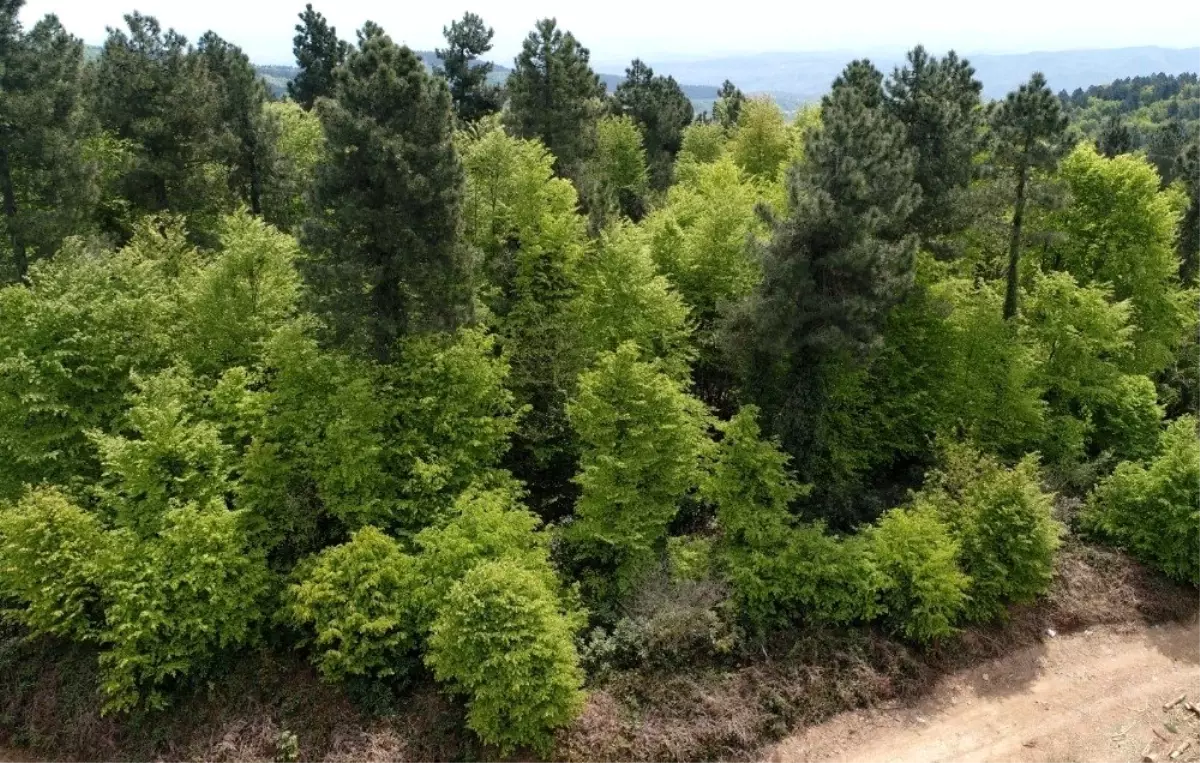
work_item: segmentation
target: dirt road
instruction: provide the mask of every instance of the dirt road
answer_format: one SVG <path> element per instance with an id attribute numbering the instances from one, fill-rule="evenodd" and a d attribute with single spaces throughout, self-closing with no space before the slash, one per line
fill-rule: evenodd
<path id="1" fill-rule="evenodd" d="M 1187 741 L 1192 743 L 1173 762 L 1200 760 L 1200 716 L 1180 704 L 1166 712 L 1163 705 L 1186 693 L 1188 702 L 1200 703 L 1200 623 L 1092 629 L 1066 637 L 1048 638 L 1042 644 L 942 679 L 929 698 L 906 708 L 877 708 L 844 714 L 785 739 L 766 754 L 775 763 L 810 761 L 922 761 L 1019 761 L 1029 763 L 1056 761 L 1141 761 L 1147 753 L 1160 763 L 1171 763 L 1170 753 Z"/>

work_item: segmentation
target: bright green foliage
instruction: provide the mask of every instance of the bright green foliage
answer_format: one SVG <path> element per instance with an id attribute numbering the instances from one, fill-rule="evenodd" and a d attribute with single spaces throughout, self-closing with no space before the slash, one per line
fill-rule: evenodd
<path id="1" fill-rule="evenodd" d="M 419 594 L 423 609 L 421 616 L 422 627 L 427 627 L 436 613 L 444 607 L 451 588 L 473 568 L 486 562 L 507 560 L 537 574 L 552 590 L 558 587 L 556 576 L 549 562 L 549 536 L 539 530 L 540 520 L 520 504 L 519 495 L 513 485 L 493 488 L 470 487 L 456 499 L 445 524 L 425 529 L 414 538 L 421 552 L 417 560 L 422 585 Z"/>
<path id="2" fill-rule="evenodd" d="M 169 510 L 191 504 L 204 506 L 220 502 L 229 489 L 230 451 L 221 441 L 217 427 L 209 422 L 196 420 L 193 410 L 196 393 L 189 379 L 171 370 L 156 376 L 134 379 L 140 389 L 131 398 L 125 430 L 136 435 L 136 439 L 119 434 L 90 433 L 103 465 L 102 483 L 98 491 L 103 505 L 112 515 L 117 525 L 135 531 L 140 537 L 149 537 L 157 532 Z"/>
<path id="3" fill-rule="evenodd" d="M 258 160 L 263 166 L 262 213 L 265 220 L 283 231 L 297 231 L 306 214 L 306 194 L 315 177 L 316 168 L 323 158 L 325 143 L 323 128 L 317 115 L 290 101 L 278 101 L 265 104 L 258 124 L 262 135 L 257 143 L 262 155 Z"/>
<path id="4" fill-rule="evenodd" d="M 646 164 L 646 152 L 643 147 L 642 134 L 637 124 L 629 116 L 611 116 L 600 119 L 596 126 L 596 150 L 589 163 L 589 180 L 596 185 L 592 203 L 606 209 L 611 208 L 636 221 L 643 216 L 648 179 Z"/>
<path id="5" fill-rule="evenodd" d="M 935 507 L 960 544 L 959 564 L 971 580 L 965 614 L 970 620 L 983 621 L 1004 616 L 1006 604 L 1027 602 L 1047 592 L 1053 575 L 1055 551 L 1058 547 L 1061 528 L 1051 515 L 1053 496 L 1042 491 L 1036 456 L 1027 456 L 1011 469 L 1005 468 L 993 458 L 979 453 L 968 446 L 953 445 L 945 451 L 945 463 L 914 502 L 919 506 L 928 504 Z"/>
<path id="6" fill-rule="evenodd" d="M 229 169 L 217 161 L 217 150 L 223 134 L 220 86 L 200 55 L 192 53 L 185 38 L 172 30 L 164 32 L 156 19 L 135 12 L 124 17 L 130 32 L 111 28 L 94 72 L 91 109 L 101 126 L 116 137 L 131 142 L 134 162 L 118 183 L 118 193 L 128 204 L 134 217 L 149 213 L 175 212 L 187 216 L 189 232 L 202 237 L 210 232 L 221 214 L 232 209 L 234 199 L 228 190 Z M 131 232 L 123 228 L 112 232 L 126 239 Z"/>
<path id="7" fill-rule="evenodd" d="M 405 659 L 415 646 L 417 635 L 414 613 L 422 585 L 413 556 L 404 553 L 398 543 L 374 527 L 367 526 L 355 532 L 348 542 L 325 549 L 302 568 L 298 581 L 289 587 L 285 609 L 287 618 L 313 631 L 314 662 L 325 680 L 340 680 L 352 676 L 386 677 L 403 670 Z"/>
<path id="8" fill-rule="evenodd" d="M 1086 528 L 1125 547 L 1135 556 L 1165 572 L 1169 577 L 1195 585 L 1200 584 L 1200 552 L 1196 543 L 1200 535 L 1200 443 L 1195 416 L 1188 415 L 1173 421 L 1162 435 L 1158 455 L 1145 464 L 1133 462 L 1124 462 L 1089 495 L 1082 521 Z"/>
<path id="9" fill-rule="evenodd" d="M 1066 141 L 1067 116 L 1063 114 L 1058 100 L 1049 89 L 1041 72 L 1035 72 L 1026 83 L 1007 95 L 1004 101 L 995 102 L 990 106 L 989 115 L 992 133 L 994 159 L 998 164 L 1011 172 L 1015 181 L 1015 192 L 1009 249 L 1004 308 L 1004 317 L 1008 319 L 1017 315 L 1019 294 L 1019 261 L 1028 185 L 1033 174 L 1039 170 L 1050 171 L 1056 168 L 1059 160 L 1070 148 Z"/>
<path id="10" fill-rule="evenodd" d="M 1194 329 L 1196 321 L 1195 294 L 1183 291 L 1178 278 L 1179 260 L 1175 247 L 1176 234 L 1186 201 L 1176 187 L 1160 191 L 1158 174 L 1144 158 L 1127 154 L 1107 160 L 1085 142 L 1063 160 L 1060 173 L 1071 193 L 1071 204 L 1054 218 L 1053 226 L 1063 233 L 1062 240 L 1043 257 L 1048 265 L 1071 272 L 1083 284 L 1110 284 L 1116 300 L 1129 300 L 1133 330 L 1131 353 L 1123 366 L 1133 373 L 1154 373 L 1167 366 L 1186 332 Z"/>
<path id="11" fill-rule="evenodd" d="M 748 99 L 740 106 L 736 132 L 730 142 L 729 151 L 735 163 L 747 174 L 766 181 L 777 181 L 785 169 L 785 162 L 790 152 L 790 137 L 783 113 L 773 101 L 766 97 Z"/>
<path id="12" fill-rule="evenodd" d="M 488 82 L 494 65 L 487 61 L 480 61 L 479 57 L 491 50 L 494 31 L 485 25 L 481 17 L 467 11 L 461 20 L 451 22 L 450 26 L 442 29 L 449 47 L 435 51 L 442 64 L 438 72 L 447 79 L 456 115 L 461 122 L 468 123 L 498 111 L 503 104 L 501 88 Z"/>
<path id="13" fill-rule="evenodd" d="M 614 96 L 622 114 L 632 117 L 643 131 L 653 187 L 662 189 L 670 185 L 672 177 L 672 164 L 682 145 L 683 131 L 693 121 L 693 105 L 673 76 L 655 76 L 652 69 L 638 58 L 625 71 L 626 77 L 616 88 Z"/>
<path id="14" fill-rule="evenodd" d="M 51 488 L 39 488 L 30 492 L 13 506 L 0 506 L 0 600 L 16 606 L 0 611 L 4 619 L 19 623 L 35 634 L 47 634 L 82 641 L 95 639 L 100 622 L 102 590 L 99 577 L 100 561 L 107 552 L 109 539 L 97 518 L 74 505 L 60 492 Z"/>
<path id="15" fill-rule="evenodd" d="M 682 133 L 680 153 L 677 158 L 676 175 L 682 178 L 686 176 L 685 165 L 692 164 L 706 164 L 716 161 L 726 154 L 727 132 L 717 123 L 693 123 L 685 128 Z"/>
<path id="16" fill-rule="evenodd" d="M 295 78 L 288 83 L 288 95 L 305 109 L 311 109 L 319 97 L 332 97 L 334 93 L 334 71 L 345 59 L 350 49 L 349 44 L 338 39 L 335 27 L 329 26 L 323 15 L 314 11 L 311 3 L 306 5 L 305 10 L 299 14 L 300 23 L 295 26 L 296 34 L 293 39 L 293 50 L 299 70 Z"/>
<path id="17" fill-rule="evenodd" d="M 98 197 L 97 166 L 86 161 L 86 143 L 93 128 L 81 107 L 83 44 L 67 33 L 55 15 L 48 15 L 27 31 L 22 29 L 18 14 L 25 0 L 5 0 L 0 9 L 0 185 L 0 282 L 25 279 L 30 261 L 51 256 L 67 235 L 81 235 L 94 229 L 90 216 Z"/>
<path id="18" fill-rule="evenodd" d="M 932 508 L 913 507 L 893 509 L 885 514 L 867 532 L 869 555 L 883 577 L 880 595 L 881 608 L 895 628 L 907 638 L 923 643 L 951 634 L 968 601 L 967 594 L 972 580 L 956 567 L 960 546 Z"/>
<path id="19" fill-rule="evenodd" d="M 178 303 L 171 278 L 194 267 L 195 253 L 184 240 L 180 226 L 169 222 L 161 232 L 156 224 L 146 223 L 129 244 L 118 252 L 94 252 L 78 245 L 63 250 L 53 261 L 37 264 L 30 272 L 30 285 L 4 288 L 0 296 L 0 496 L 17 497 L 23 484 L 87 484 L 99 475 L 99 463 L 84 432 L 92 429 L 112 430 L 122 416 L 127 393 L 132 392 L 131 371 L 150 373 L 167 365 L 169 327 L 177 321 Z"/>
<path id="20" fill-rule="evenodd" d="M 378 26 L 368 23 L 360 33 L 360 45 L 335 72 L 337 100 L 322 100 L 317 108 L 329 146 L 312 190 L 310 217 L 305 223 L 302 240 L 312 255 L 304 261 L 304 274 L 330 336 L 338 345 L 365 351 L 381 362 L 389 361 L 397 339 L 415 331 L 451 329 L 470 316 L 472 288 L 471 263 L 460 241 L 460 213 L 463 172 L 453 141 L 453 116 L 446 82 L 429 74 L 423 62 L 407 47 L 396 45 Z"/>
<path id="21" fill-rule="evenodd" d="M 1078 286 L 1070 273 L 1055 272 L 1038 278 L 1029 299 L 1024 318 L 1024 331 L 1037 352 L 1039 384 L 1045 389 L 1050 412 L 1058 423 L 1047 428 L 1053 439 L 1044 446 L 1047 459 L 1057 462 L 1067 462 L 1082 455 L 1081 451 L 1089 441 L 1094 417 L 1107 417 L 1108 441 L 1124 457 L 1145 449 L 1147 438 L 1153 439 L 1158 423 L 1153 416 L 1153 404 L 1137 403 L 1127 395 L 1137 390 L 1121 371 L 1122 361 L 1133 349 L 1129 302 L 1111 302 L 1111 291 L 1105 286 Z M 1131 407 L 1141 410 L 1141 414 L 1129 415 Z M 1132 430 L 1118 431 L 1121 425 L 1136 427 Z M 1076 432 L 1072 438 L 1062 438 L 1062 433 Z"/>
<path id="22" fill-rule="evenodd" d="M 1092 450 L 1099 452 L 1110 452 L 1121 458 L 1143 460 L 1150 458 L 1157 449 L 1157 443 L 1164 415 L 1163 407 L 1158 404 L 1158 393 L 1154 382 L 1148 377 L 1122 373 L 1109 386 L 1101 391 L 1093 405 L 1090 436 Z"/>
<path id="23" fill-rule="evenodd" d="M 576 175 L 589 151 L 604 89 L 589 63 L 590 54 L 570 32 L 563 32 L 552 17 L 539 21 L 523 43 L 507 81 L 508 107 L 505 117 L 507 126 L 519 137 L 540 139 L 555 157 L 555 168 L 559 175 Z"/>
<path id="24" fill-rule="evenodd" d="M 215 375 L 230 367 L 251 364 L 261 355 L 261 343 L 294 315 L 299 297 L 300 281 L 294 264 L 299 255 L 295 240 L 243 212 L 225 218 L 220 235 L 220 252 L 188 278 L 182 288 L 182 324 L 178 329 L 178 348 L 192 370 L 200 375 Z"/>
<path id="25" fill-rule="evenodd" d="M 512 460 L 518 476 L 539 487 L 559 490 L 574 467 L 570 456 L 570 435 L 565 416 L 566 395 L 574 377 L 570 343 L 573 331 L 563 314 L 575 290 L 576 271 L 585 251 L 586 221 L 577 212 L 578 198 L 571 181 L 553 177 L 553 158 L 539 142 L 512 138 L 493 123 L 482 127 L 462 146 L 467 183 L 463 210 L 467 236 L 483 253 L 483 270 L 488 282 L 480 295 L 491 313 L 502 346 L 512 368 L 508 383 L 518 405 L 529 406 L 519 425 Z"/>
<path id="26" fill-rule="evenodd" d="M 722 532 L 721 544 L 728 548 L 769 549 L 783 544 L 792 523 L 789 505 L 806 491 L 788 471 L 789 456 L 780 450 L 778 444 L 763 438 L 757 419 L 760 411 L 754 406 L 745 406 L 730 421 L 716 424 L 723 436 L 713 455 L 713 465 L 701 484 L 701 495 L 716 506 L 718 524 Z"/>
<path id="27" fill-rule="evenodd" d="M 154 709 L 167 704 L 166 685 L 208 666 L 220 651 L 244 646 L 255 636 L 257 624 L 265 617 L 264 606 L 269 577 L 260 552 L 248 546 L 240 514 L 215 505 L 174 508 L 163 518 L 163 529 L 154 537 L 141 540 L 129 533 L 118 531 L 114 539 L 114 550 L 102 572 L 105 598 L 105 627 L 100 640 L 107 646 L 100 656 L 102 688 L 106 696 L 105 711 L 130 709 L 140 702 Z"/>
<path id="28" fill-rule="evenodd" d="M 579 359 L 578 368 L 588 367 L 599 353 L 616 350 L 623 342 L 635 343 L 643 359 L 660 359 L 664 370 L 678 378 L 686 377 L 690 348 L 688 309 L 666 279 L 656 273 L 645 234 L 639 229 L 622 222 L 602 234 L 598 251 L 580 271 L 578 293 L 567 310 L 568 321 L 576 333 L 572 350 Z"/>
<path id="29" fill-rule="evenodd" d="M 573 539 L 605 547 L 618 556 L 618 587 L 628 587 L 665 542 L 668 524 L 676 514 L 680 500 L 698 481 L 698 460 L 704 448 L 704 414 L 699 403 L 683 391 L 679 382 L 640 359 L 642 352 L 634 342 L 624 342 L 615 351 L 601 355 L 592 370 L 580 376 L 578 393 L 568 406 L 568 416 L 581 444 L 580 469 L 575 480 L 582 490 L 570 530 Z"/>
<path id="30" fill-rule="evenodd" d="M 381 396 L 388 410 L 383 470 L 397 480 L 400 497 L 392 515 L 376 517 L 367 512 L 354 512 L 354 524 L 383 522 L 416 531 L 429 524 L 447 509 L 453 497 L 494 469 L 508 448 L 508 440 L 516 424 L 512 393 L 505 387 L 509 371 L 507 361 L 495 353 L 495 339 L 477 329 L 463 329 L 453 335 L 432 335 L 409 338 L 402 344 L 397 363 L 383 371 Z"/>
<path id="31" fill-rule="evenodd" d="M 272 373 L 264 386 L 255 375 L 236 370 L 226 375 L 218 389 L 238 439 L 246 442 L 237 487 L 237 505 L 247 510 L 256 541 L 289 565 L 305 554 L 318 550 L 326 539 L 320 528 L 328 515 L 349 520 L 360 516 L 364 525 L 390 515 L 394 492 L 381 464 L 386 407 L 372 387 L 377 371 L 370 364 L 320 350 L 300 326 L 287 326 L 266 341 L 263 363 Z"/>
<path id="32" fill-rule="evenodd" d="M 525 745 L 547 755 L 553 744 L 553 730 L 569 724 L 582 709 L 584 696 L 581 690 L 583 680 L 572 638 L 576 624 L 562 612 L 554 592 L 542 576 L 511 560 L 481 563 L 454 585 L 432 628 L 426 660 L 438 680 L 451 682 L 455 690 L 468 696 L 468 725 L 486 743 L 498 745 L 505 754 Z"/>

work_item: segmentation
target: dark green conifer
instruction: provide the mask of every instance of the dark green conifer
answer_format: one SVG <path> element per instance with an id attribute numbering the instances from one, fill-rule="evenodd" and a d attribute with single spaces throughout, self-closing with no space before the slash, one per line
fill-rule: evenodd
<path id="1" fill-rule="evenodd" d="M 295 26 L 296 34 L 293 40 L 293 51 L 300 71 L 288 85 L 288 92 L 291 98 L 306 108 L 311 109 L 318 98 L 332 95 L 334 84 L 334 71 L 345 59 L 349 51 L 349 44 L 337 38 L 336 28 L 329 25 L 323 15 L 315 11 L 310 2 L 299 15 L 300 23 Z"/>
<path id="2" fill-rule="evenodd" d="M 742 106 L 745 101 L 745 95 L 728 79 L 723 82 L 717 94 L 717 100 L 714 105 L 714 117 L 725 129 L 730 129 L 737 125 Z"/>
<path id="3" fill-rule="evenodd" d="M 672 164 L 682 145 L 683 130 L 692 122 L 694 116 L 691 102 L 673 77 L 655 76 L 652 69 L 639 59 L 635 59 L 626 70 L 626 79 L 617 87 L 614 95 L 622 113 L 632 117 L 642 130 L 652 186 L 661 189 L 670 185 Z"/>
<path id="4" fill-rule="evenodd" d="M 1134 148 L 1134 140 L 1132 132 L 1120 115 L 1114 115 L 1106 119 L 1102 127 L 1100 136 L 1096 143 L 1097 150 L 1109 159 L 1121 154 L 1130 153 Z"/>
<path id="5" fill-rule="evenodd" d="M 910 220 L 913 228 L 927 240 L 950 233 L 966 224 L 952 195 L 968 186 L 974 174 L 974 157 L 979 148 L 983 113 L 980 97 L 982 85 L 974 76 L 974 69 L 952 51 L 941 59 L 929 55 L 921 45 L 908 52 L 906 65 L 896 68 L 886 85 L 886 100 L 890 113 L 904 125 L 909 145 L 914 149 L 916 161 L 915 179 L 922 191 L 921 201 Z"/>
<path id="6" fill-rule="evenodd" d="M 262 152 L 260 146 L 262 109 L 267 97 L 266 87 L 243 51 L 219 37 L 215 32 L 209 31 L 199 39 L 197 53 L 203 61 L 210 75 L 216 79 L 219 89 L 219 118 L 225 130 L 222 147 L 226 162 L 231 167 L 230 184 L 239 198 L 248 202 L 252 213 L 261 215 L 261 200 L 263 179 Z"/>
<path id="7" fill-rule="evenodd" d="M 442 30 L 449 46 L 444 49 L 436 49 L 436 53 L 442 63 L 437 73 L 446 78 L 457 117 L 461 122 L 468 123 L 499 110 L 502 105 L 502 88 L 489 82 L 494 64 L 478 59 L 492 48 L 493 29 L 485 25 L 481 17 L 468 11 L 460 21 L 455 21 Z"/>
<path id="8" fill-rule="evenodd" d="M 359 46 L 335 73 L 335 97 L 319 101 L 316 107 L 327 137 L 326 161 L 318 167 L 310 216 L 303 228 L 302 241 L 312 254 L 305 264 L 305 274 L 331 338 L 339 344 L 368 351 L 381 361 L 388 361 L 396 339 L 414 331 L 451 328 L 465 318 L 471 303 L 469 263 L 459 236 L 463 170 L 453 144 L 453 116 L 446 82 L 429 74 L 421 60 L 407 47 L 396 45 L 378 25 L 368 22 L 359 34 Z"/>
<path id="9" fill-rule="evenodd" d="M 1052 171 L 1069 148 L 1067 137 L 1068 118 L 1062 111 L 1060 101 L 1047 86 L 1044 76 L 1036 71 L 1027 82 L 1006 96 L 1005 100 L 992 106 L 990 117 L 994 141 L 994 155 L 999 164 L 1011 171 L 1015 184 L 1014 210 L 1010 239 L 1004 316 L 1011 319 L 1018 311 L 1018 284 L 1021 237 L 1026 201 L 1026 194 L 1031 172 L 1038 170 Z"/>
<path id="10" fill-rule="evenodd" d="M 589 65 L 589 51 L 578 43 L 573 35 L 558 28 L 556 19 L 548 18 L 537 22 L 535 30 L 528 35 L 506 84 L 509 97 L 508 126 L 519 137 L 540 139 L 556 157 L 556 171 L 561 175 L 575 175 L 589 152 L 597 113 L 597 100 L 604 98 L 604 87 Z"/>

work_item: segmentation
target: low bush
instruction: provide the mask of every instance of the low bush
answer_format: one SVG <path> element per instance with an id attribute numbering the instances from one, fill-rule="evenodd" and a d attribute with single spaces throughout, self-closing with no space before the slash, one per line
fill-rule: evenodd
<path id="1" fill-rule="evenodd" d="M 884 613 L 897 631 L 908 639 L 925 642 L 951 634 L 966 605 L 970 578 L 960 571 L 956 562 L 960 546 L 930 506 L 893 509 L 885 514 L 867 532 L 869 555 L 881 575 L 880 602 Z"/>
<path id="2" fill-rule="evenodd" d="M 325 550 L 297 569 L 298 582 L 290 587 L 285 612 L 292 621 L 314 632 L 314 662 L 325 679 L 336 680 L 352 676 L 383 677 L 394 675 L 405 663 L 405 658 L 415 645 L 417 634 L 414 618 L 420 584 L 412 557 L 404 553 L 397 542 L 374 527 L 366 527 L 354 533 L 349 542 Z"/>
<path id="3" fill-rule="evenodd" d="M 453 586 L 432 627 L 426 661 L 440 681 L 446 681 L 468 698 L 468 725 L 486 743 L 498 745 L 505 754 L 520 746 L 528 746 L 547 754 L 554 743 L 553 731 L 571 722 L 583 707 L 583 676 L 572 638 L 579 622 L 564 612 L 556 595 L 542 576 L 508 559 L 478 564 Z"/>
<path id="4" fill-rule="evenodd" d="M 996 459 L 981 454 L 966 445 L 953 445 L 945 449 L 943 469 L 933 474 L 929 484 L 917 498 L 916 503 L 934 505 L 959 544 L 958 566 L 971 578 L 965 614 L 970 620 L 983 621 L 1005 615 L 1007 604 L 1028 602 L 1047 591 L 1051 583 L 1061 527 L 1052 517 L 1053 496 L 1041 490 L 1039 469 L 1036 456 L 1027 456 L 1011 469 L 1004 468 Z"/>
<path id="5" fill-rule="evenodd" d="M 1085 529 L 1127 548 L 1136 557 L 1156 567 L 1173 579 L 1200 585 L 1200 443 L 1197 439 L 1197 421 L 1195 416 L 1184 416 L 1171 423 L 1161 437 L 1157 455 L 1147 463 L 1124 462 L 1089 495 L 1081 520 Z"/>

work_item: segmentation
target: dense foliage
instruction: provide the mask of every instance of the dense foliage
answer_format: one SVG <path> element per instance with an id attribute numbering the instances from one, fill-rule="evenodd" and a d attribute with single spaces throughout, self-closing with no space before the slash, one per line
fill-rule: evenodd
<path id="1" fill-rule="evenodd" d="M 368 21 L 350 46 L 310 5 L 300 14 L 291 100 L 270 102 L 240 49 L 209 32 L 194 45 L 148 16 L 131 14 L 92 62 L 52 16 L 24 30 L 17 0 L 0 0 L 0 614 L 23 633 L 86 644 L 98 653 L 100 687 L 108 713 L 165 707 L 249 649 L 299 650 L 324 678 L 378 697 L 434 680 L 464 703 L 468 727 L 505 754 L 546 753 L 584 705 L 584 687 L 614 668 L 731 658 L 782 628 L 860 624 L 926 644 L 968 623 L 997 620 L 1049 590 L 1061 533 L 1055 493 L 1086 502 L 1072 528 L 1115 543 L 1177 580 L 1200 584 L 1197 407 L 1197 149 L 1166 130 L 1145 150 L 1140 131 L 1097 133 L 1090 113 L 1118 100 L 1117 115 L 1186 113 L 1195 77 L 1120 83 L 1056 99 L 1038 73 L 1001 103 L 984 104 L 970 62 L 917 49 L 889 76 L 867 61 L 850 62 L 823 101 L 788 120 L 775 102 L 725 83 L 712 115 L 694 115 L 681 86 L 636 59 L 610 95 L 590 67 L 588 50 L 551 18 L 537 22 L 502 89 L 483 62 L 493 31 L 474 13 L 448 25 L 438 71 Z"/>

